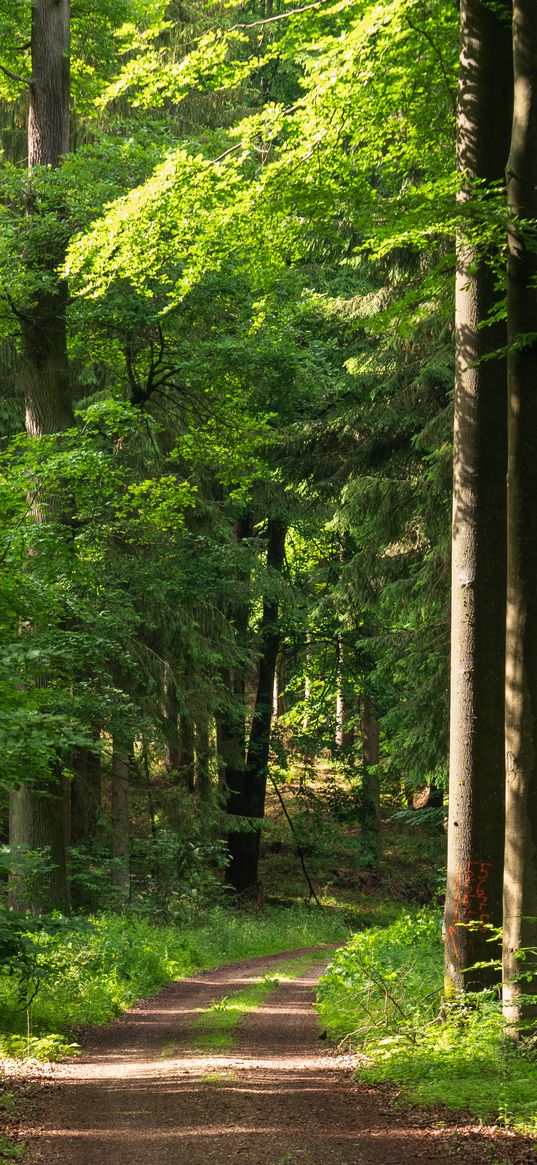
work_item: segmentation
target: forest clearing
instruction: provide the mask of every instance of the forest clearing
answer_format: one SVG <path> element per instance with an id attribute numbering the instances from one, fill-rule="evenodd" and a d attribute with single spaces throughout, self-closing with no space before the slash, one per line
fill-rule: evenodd
<path id="1" fill-rule="evenodd" d="M 526 1165 L 537 1151 L 537 17 L 530 0 L 99 0 L 0 0 L 0 1118 L 0 1161 L 53 1163 L 245 1160 L 255 1165 L 375 1165 L 387 1159 Z"/>

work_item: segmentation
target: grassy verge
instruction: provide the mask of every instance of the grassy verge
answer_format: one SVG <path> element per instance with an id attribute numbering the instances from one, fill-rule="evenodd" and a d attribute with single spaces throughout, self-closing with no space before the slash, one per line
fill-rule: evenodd
<path id="1" fill-rule="evenodd" d="M 246 1015 L 258 1009 L 278 987 L 280 983 L 295 977 L 312 965 L 315 956 L 311 954 L 285 961 L 258 979 L 242 991 L 238 991 L 216 1002 L 197 1017 L 192 1025 L 193 1043 L 197 1048 L 211 1050 L 223 1050 L 231 1048 L 234 1044 L 239 1026 Z"/>
<path id="2" fill-rule="evenodd" d="M 338 952 L 320 986 L 318 1004 L 321 1017 L 333 1039 L 345 1039 L 368 1059 L 359 1077 L 372 1081 L 393 1081 L 404 1089 L 409 1098 L 427 1106 L 441 1105 L 471 1113 L 484 1121 L 499 1121 L 522 1132 L 537 1133 L 537 1059 L 534 1052 L 519 1050 L 503 1039 L 500 1004 L 478 995 L 463 1013 L 459 1007 L 444 1021 L 439 1020 L 443 957 L 439 913 L 405 910 L 391 926 L 366 930 Z"/>
<path id="3" fill-rule="evenodd" d="M 83 1025 L 104 1023 L 140 998 L 152 994 L 168 982 L 227 962 L 328 943 L 343 942 L 349 937 L 349 910 L 337 908 L 318 909 L 295 906 L 288 908 L 268 907 L 259 912 L 239 913 L 219 907 L 204 913 L 203 922 L 186 925 L 154 926 L 144 917 L 108 914 L 92 918 L 86 930 L 75 929 L 40 937 L 39 972 L 42 982 L 28 1014 L 19 1001 L 16 981 L 6 974 L 0 974 L 0 1049 L 6 1055 L 27 1055 L 52 1059 L 73 1051 L 72 1038 Z M 363 907 L 363 918 L 370 922 L 375 904 Z"/>

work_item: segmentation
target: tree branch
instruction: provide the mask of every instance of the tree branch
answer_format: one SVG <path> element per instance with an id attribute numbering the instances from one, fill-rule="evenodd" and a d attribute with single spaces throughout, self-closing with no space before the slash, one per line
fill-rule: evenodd
<path id="1" fill-rule="evenodd" d="M 0 63 L 0 69 L 7 77 L 16 82 L 23 85 L 30 87 L 32 82 L 31 83 L 31 79 L 21 77 L 10 70 L 6 67 Z"/>
<path id="2" fill-rule="evenodd" d="M 270 775 L 271 782 L 275 790 L 283 811 L 288 823 L 295 842 L 296 848 L 310 892 L 310 900 L 313 899 L 318 906 L 323 907 L 317 896 L 305 864 L 303 851 L 297 838 L 295 828 L 284 801 L 277 783 L 272 775 Z"/>
<path id="3" fill-rule="evenodd" d="M 274 22 L 283 20 L 295 15 L 322 7 L 324 0 L 314 0 L 314 2 L 276 15 L 251 22 L 241 23 L 236 24 L 225 30 L 226 35 L 230 32 L 239 29 L 245 29 L 263 26 Z M 329 0 L 330 4 L 333 1 Z"/>

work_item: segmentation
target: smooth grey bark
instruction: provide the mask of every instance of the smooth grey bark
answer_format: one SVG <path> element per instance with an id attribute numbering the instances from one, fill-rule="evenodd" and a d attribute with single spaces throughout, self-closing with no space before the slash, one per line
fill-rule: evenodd
<path id="1" fill-rule="evenodd" d="M 448 871 L 445 916 L 445 988 L 447 997 L 457 990 L 482 988 L 497 974 L 485 968 L 463 974 L 463 970 L 496 954 L 489 943 L 488 924 L 501 925 L 501 876 L 504 823 L 504 686 L 506 563 L 506 364 L 503 354 L 507 336 L 503 323 L 482 326 L 498 304 L 495 279 L 488 260 L 475 246 L 472 238 L 461 230 L 458 240 L 458 265 L 456 285 L 456 358 L 452 556 L 452 593 L 451 700 Z M 512 102 L 512 76 L 510 28 L 501 4 L 490 5 L 479 0 L 462 0 L 458 119 L 458 165 L 462 180 L 461 208 L 472 211 L 473 181 L 502 182 L 508 152 Z M 465 926 L 469 922 L 478 923 L 475 930 Z"/>
<path id="2" fill-rule="evenodd" d="M 510 1032 L 516 1034 L 521 1021 L 527 1031 L 537 1029 L 537 1005 L 524 997 L 537 994 L 537 981 L 516 981 L 521 972 L 537 971 L 537 506 L 537 330 L 537 27 L 535 5 L 529 0 L 515 0 L 513 7 L 514 86 L 515 97 L 511 146 L 507 167 L 507 186 L 510 215 L 508 266 L 509 413 L 507 641 L 506 660 L 506 834 L 504 888 L 504 1011 Z M 516 951 L 529 947 L 522 965 L 516 957 Z M 522 220 L 533 220 L 521 229 Z"/>

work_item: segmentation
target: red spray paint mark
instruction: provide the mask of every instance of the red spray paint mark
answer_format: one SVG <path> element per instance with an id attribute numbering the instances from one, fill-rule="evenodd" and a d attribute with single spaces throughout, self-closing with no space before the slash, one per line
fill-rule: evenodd
<path id="1" fill-rule="evenodd" d="M 492 866 L 491 862 L 481 861 L 471 861 L 462 870 L 458 868 L 456 873 L 454 893 L 454 913 L 456 921 L 448 926 L 447 931 L 449 945 L 453 953 L 455 963 L 460 967 L 461 963 L 461 951 L 460 947 L 461 933 L 461 926 L 471 922 L 479 924 L 478 931 L 484 930 L 491 922 L 491 916 L 487 892 L 487 882 Z"/>

